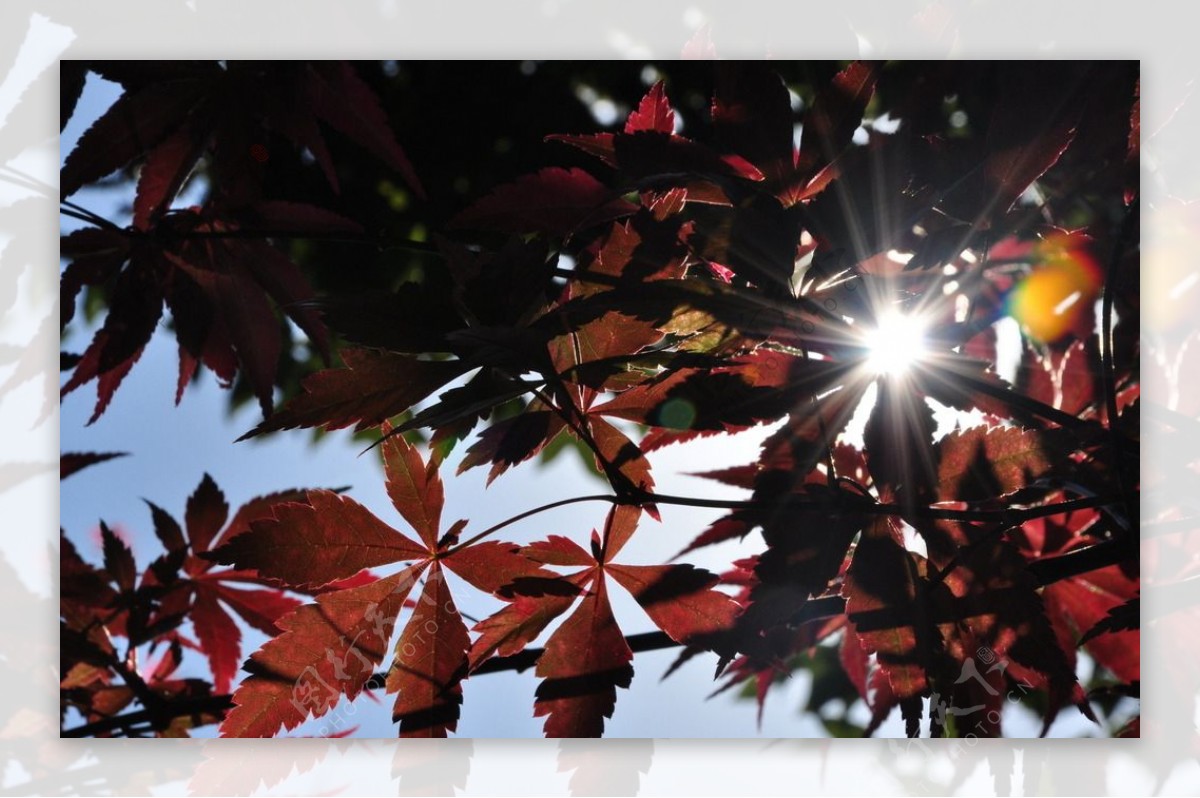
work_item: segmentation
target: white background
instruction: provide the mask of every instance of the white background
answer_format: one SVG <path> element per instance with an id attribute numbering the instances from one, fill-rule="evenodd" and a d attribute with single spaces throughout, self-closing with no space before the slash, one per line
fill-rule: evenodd
<path id="1" fill-rule="evenodd" d="M 3 675 L 0 728 L 6 791 L 142 794 L 264 793 L 431 794 L 1060 794 L 1200 794 L 1196 720 L 1200 662 L 1195 642 L 1200 594 L 1178 575 L 1194 567 L 1199 534 L 1186 522 L 1171 535 L 1147 534 L 1143 550 L 1145 682 L 1142 741 L 921 741 L 920 747 L 885 741 L 456 740 L 439 743 L 288 741 L 58 741 L 57 735 L 55 589 L 51 565 L 58 514 L 55 304 L 57 209 L 17 174 L 56 186 L 58 157 L 57 59 L 142 57 L 565 58 L 675 57 L 704 25 L 719 57 L 1141 58 L 1143 62 L 1144 376 L 1147 404 L 1157 403 L 1168 426 L 1145 422 L 1144 521 L 1195 516 L 1195 467 L 1200 461 L 1196 375 L 1189 364 L 1198 348 L 1197 205 L 1200 175 L 1192 148 L 1198 135 L 1191 19 L 1132 14 L 1127 3 L 926 2 L 739 4 L 654 2 L 408 3 L 223 2 L 211 0 L 95 3 L 43 2 L 33 8 L 8 0 L 0 27 L 0 297 L 14 299 L 0 324 L 0 563 L 0 671 Z"/>

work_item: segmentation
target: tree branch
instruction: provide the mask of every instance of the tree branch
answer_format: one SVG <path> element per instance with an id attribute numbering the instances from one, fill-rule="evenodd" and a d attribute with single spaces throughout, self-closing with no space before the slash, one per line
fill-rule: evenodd
<path id="1" fill-rule="evenodd" d="M 1040 587 L 1129 560 L 1136 552 L 1136 546 L 1123 539 L 1104 542 L 1058 556 L 1030 562 L 1027 566 Z M 169 704 L 157 712 L 144 709 L 104 719 L 62 731 L 60 736 L 66 738 L 86 737 L 132 727 L 148 722 L 164 728 L 175 717 L 221 712 L 232 706 L 232 695 L 216 695 Z M 807 600 L 789 620 L 794 626 L 813 621 L 836 617 L 845 613 L 847 600 L 839 595 L 829 595 Z M 507 671 L 522 672 L 533 666 L 544 652 L 544 648 L 528 648 L 516 654 L 488 659 L 472 672 L 472 676 Z M 681 645 L 661 631 L 626 635 L 626 642 L 635 654 L 675 647 Z M 383 684 L 387 673 L 373 674 L 370 683 Z M 614 497 L 585 497 L 574 501 L 602 499 L 610 500 Z M 521 518 L 548 509 L 551 504 L 525 514 Z"/>

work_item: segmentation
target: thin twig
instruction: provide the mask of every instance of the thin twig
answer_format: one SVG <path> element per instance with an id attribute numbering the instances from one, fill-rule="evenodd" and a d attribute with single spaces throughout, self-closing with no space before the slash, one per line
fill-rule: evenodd
<path id="1" fill-rule="evenodd" d="M 492 534 L 529 517 L 560 507 L 579 503 L 596 501 L 617 502 L 617 497 L 604 494 L 597 494 L 561 500 L 540 506 L 511 517 L 488 528 L 447 550 L 441 557 L 448 557 L 459 551 L 472 545 Z"/>

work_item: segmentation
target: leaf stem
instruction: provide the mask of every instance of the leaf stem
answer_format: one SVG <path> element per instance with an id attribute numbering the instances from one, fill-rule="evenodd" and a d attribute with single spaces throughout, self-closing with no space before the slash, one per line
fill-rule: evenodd
<path id="1" fill-rule="evenodd" d="M 60 212 L 67 216 L 91 223 L 96 226 L 116 232 L 128 234 L 130 231 L 105 217 L 83 206 L 67 200 L 60 200 Z"/>
<path id="2" fill-rule="evenodd" d="M 1083 509 L 1107 506 L 1115 502 L 1104 497 L 1092 496 L 1053 504 L 1019 509 L 997 510 L 963 510 L 878 503 L 840 504 L 825 501 L 795 502 L 786 505 L 786 509 L 804 513 L 827 514 L 833 512 L 868 515 L 910 516 L 931 519 L 967 522 L 992 522 L 1007 525 L 1018 525 L 1027 521 Z M 731 500 L 678 496 L 639 490 L 630 496 L 595 494 L 564 499 L 530 509 L 497 523 L 449 549 L 443 556 L 448 556 L 472 545 L 498 531 L 527 518 L 555 508 L 581 503 L 601 501 L 613 504 L 632 505 L 658 504 L 732 510 L 764 510 L 777 508 L 778 502 L 759 500 Z"/>
<path id="3" fill-rule="evenodd" d="M 596 494 L 565 499 L 549 503 L 523 512 L 498 523 L 482 531 L 449 549 L 442 557 L 448 557 L 453 554 L 476 543 L 492 534 L 513 524 L 530 517 L 559 507 L 586 502 L 603 501 L 613 503 L 618 501 L 617 497 L 605 494 Z"/>

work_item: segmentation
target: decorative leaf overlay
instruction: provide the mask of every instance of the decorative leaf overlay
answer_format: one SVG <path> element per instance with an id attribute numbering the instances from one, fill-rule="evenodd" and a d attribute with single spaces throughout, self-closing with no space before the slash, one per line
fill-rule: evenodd
<path id="1" fill-rule="evenodd" d="M 182 521 L 150 505 L 161 554 L 143 572 L 117 525 L 100 527 L 103 568 L 90 565 L 63 543 L 64 705 L 79 711 L 89 732 L 138 731 L 181 735 L 190 724 L 220 722 L 223 736 L 272 736 L 379 687 L 396 695 L 391 713 L 402 737 L 442 737 L 458 731 L 466 679 L 500 669 L 534 669 L 533 711 L 548 736 L 599 736 L 633 677 L 636 651 L 679 645 L 677 667 L 703 651 L 717 654 L 717 678 L 759 701 L 798 668 L 813 674 L 809 706 L 833 733 L 875 733 L 898 706 L 907 734 L 1000 736 L 1005 697 L 1019 693 L 1048 730 L 1068 704 L 1126 736 L 1141 725 L 1100 695 L 1136 696 L 1140 677 L 1136 527 L 1139 493 L 1136 250 L 1136 211 L 1137 110 L 1106 98 L 1137 98 L 1136 73 L 1116 65 L 954 65 L 854 62 L 794 71 L 772 64 L 717 64 L 706 119 L 698 119 L 686 77 L 655 82 L 622 125 L 550 135 L 544 162 L 448 206 L 430 183 L 430 240 L 399 241 L 310 202 L 311 189 L 268 197 L 264 187 L 290 186 L 277 157 L 245 160 L 253 144 L 303 152 L 317 184 L 340 192 L 363 180 L 341 164 L 344 137 L 396 172 L 407 188 L 385 187 L 393 211 L 425 195 L 376 95 L 349 65 L 96 65 L 127 91 L 67 159 L 62 182 L 68 193 L 135 162 L 131 227 L 99 225 L 63 236 L 63 325 L 82 296 L 107 301 L 108 314 L 82 355 L 65 358 L 64 394 L 95 380 L 99 417 L 161 323 L 180 345 L 179 398 L 203 366 L 258 400 L 264 417 L 245 438 L 300 428 L 380 430 L 386 489 L 399 518 L 388 521 L 336 490 L 294 491 L 253 501 L 235 513 L 207 477 L 189 500 Z M 489 483 L 534 458 L 579 452 L 605 488 L 531 509 L 480 531 L 448 520 L 440 466 L 458 456 L 458 472 L 486 465 Z M 661 448 L 770 426 L 752 463 L 698 463 L 692 470 L 746 496 L 668 495 L 651 465 Z M 671 550 L 742 547 L 721 576 L 681 563 L 626 564 L 621 557 L 643 518 L 673 504 L 714 511 L 706 529 L 656 528 Z M 392 293 L 317 295 L 338 282 L 314 271 L 310 243 L 326 238 L 386 260 Z M 920 317 L 924 337 L 908 370 L 877 371 L 867 350 L 870 329 L 896 313 Z M 497 539 L 501 530 L 554 506 L 607 503 L 602 529 L 566 528 L 524 546 Z M 276 409 L 296 328 L 331 368 L 302 376 Z M 1021 355 L 1013 385 L 998 376 L 999 318 L 1020 321 Z M 1077 293 L 1043 297 L 1055 318 L 1039 324 L 1022 298 L 1058 281 Z M 209 183 L 200 208 L 171 207 L 195 169 Z M 174 677 L 187 648 L 207 658 L 212 682 Z M 865 729 L 829 714 L 836 699 L 870 709 Z M 272 638 L 251 655 L 236 691 L 242 643 L 254 629 Z M 1087 686 L 1077 681 L 1079 650 L 1099 667 Z M 63 456 L 63 475 L 110 455 Z M 617 617 L 624 589 L 646 616 Z M 428 434 L 428 455 L 409 441 Z M 1091 260 L 1112 251 L 1107 271 Z"/>

